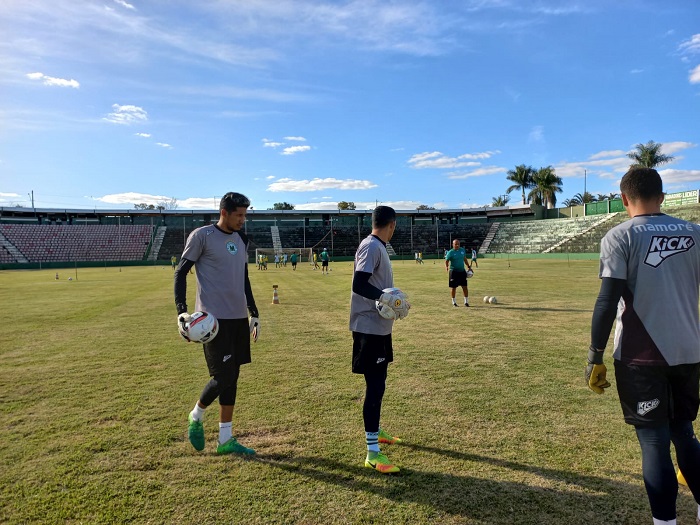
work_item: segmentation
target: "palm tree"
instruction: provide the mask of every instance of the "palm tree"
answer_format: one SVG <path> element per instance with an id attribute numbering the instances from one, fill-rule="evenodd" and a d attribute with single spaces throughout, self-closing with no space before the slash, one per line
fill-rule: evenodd
<path id="1" fill-rule="evenodd" d="M 547 208 L 553 208 L 556 204 L 556 193 L 562 193 L 563 179 L 555 174 L 555 169 L 551 166 L 541 168 L 534 174 L 533 179 L 534 186 L 527 198 L 536 204 L 543 205 Z"/>
<path id="2" fill-rule="evenodd" d="M 627 154 L 628 157 L 634 161 L 630 167 L 639 167 L 654 168 L 659 165 L 670 162 L 675 158 L 672 156 L 660 153 L 663 144 L 650 141 L 645 144 L 638 144 L 635 146 L 636 150 Z"/>
<path id="3" fill-rule="evenodd" d="M 533 187 L 533 179 L 534 171 L 532 167 L 522 164 L 515 167 L 515 170 L 508 170 L 506 179 L 514 183 L 505 190 L 509 193 L 515 190 L 521 190 L 522 194 L 522 204 L 526 204 L 525 190 Z"/>
<path id="4" fill-rule="evenodd" d="M 494 207 L 499 207 L 506 206 L 510 199 L 511 198 L 507 195 L 500 195 L 497 197 L 493 197 L 491 206 Z"/>

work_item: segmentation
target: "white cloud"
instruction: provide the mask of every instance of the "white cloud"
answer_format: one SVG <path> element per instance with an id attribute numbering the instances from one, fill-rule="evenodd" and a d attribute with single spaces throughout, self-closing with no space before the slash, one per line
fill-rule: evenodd
<path id="1" fill-rule="evenodd" d="M 349 190 L 364 190 L 376 187 L 378 186 L 370 181 L 364 180 L 325 178 L 315 178 L 311 180 L 295 180 L 288 178 L 282 178 L 268 186 L 267 190 L 273 192 L 296 192 L 319 191 L 330 189 Z"/>
<path id="2" fill-rule="evenodd" d="M 113 112 L 108 114 L 103 120 L 114 123 L 121 124 L 132 124 L 138 122 L 144 122 L 148 120 L 147 112 L 143 108 L 132 105 L 125 105 L 113 104 L 112 106 Z"/>
<path id="3" fill-rule="evenodd" d="M 679 141 L 675 142 L 662 143 L 661 152 L 664 154 L 670 155 L 688 148 L 696 147 L 697 145 L 690 142 Z"/>
<path id="4" fill-rule="evenodd" d="M 679 46 L 679 50 L 681 53 L 688 54 L 700 53 L 700 33 L 692 36 L 689 40 L 682 42 Z"/>
<path id="5" fill-rule="evenodd" d="M 540 125 L 533 127 L 528 136 L 528 140 L 531 142 L 542 142 L 544 139 L 544 127 Z"/>
<path id="6" fill-rule="evenodd" d="M 276 148 L 283 145 L 285 144 L 282 142 L 278 142 L 270 140 L 266 138 L 262 138 L 263 146 L 266 147 Z"/>
<path id="7" fill-rule="evenodd" d="M 271 180 L 276 178 L 275 176 L 269 175 L 271 176 L 267 176 L 266 179 L 267 180 Z"/>
<path id="8" fill-rule="evenodd" d="M 305 145 L 303 146 L 293 146 L 282 149 L 284 150 L 280 153 L 283 155 L 293 155 L 297 153 L 310 150 L 312 148 L 309 146 Z"/>
<path id="9" fill-rule="evenodd" d="M 170 197 L 133 192 L 127 192 L 123 193 L 111 194 L 93 198 L 98 201 L 110 204 L 136 204 L 143 203 L 156 205 L 159 202 L 165 200 L 170 200 Z"/>
<path id="10" fill-rule="evenodd" d="M 449 179 L 462 179 L 490 175 L 500 173 L 505 173 L 509 170 L 507 168 L 495 166 L 489 166 L 487 167 L 477 168 L 477 169 L 464 173 L 449 173 L 448 176 Z"/>
<path id="11" fill-rule="evenodd" d="M 689 170 L 667 169 L 662 170 L 658 170 L 665 184 L 696 183 L 700 181 L 700 170 Z"/>
<path id="12" fill-rule="evenodd" d="M 689 78 L 689 82 L 692 84 L 696 84 L 700 83 L 700 65 L 699 65 L 690 71 Z"/>
<path id="13" fill-rule="evenodd" d="M 19 197 L 19 194 L 13 193 L 6 193 L 0 192 L 0 198 L 6 198 L 15 197 Z"/>
<path id="14" fill-rule="evenodd" d="M 135 10 L 135 7 L 131 4 L 130 4 L 123 0 L 114 0 L 114 2 L 126 8 L 131 10 Z"/>
<path id="15" fill-rule="evenodd" d="M 136 133 L 133 135 L 145 138 L 150 138 L 151 136 L 151 134 L 149 133 Z"/>
<path id="16" fill-rule="evenodd" d="M 608 150 L 606 151 L 602 151 L 598 153 L 591 155 L 588 159 L 594 160 L 602 158 L 613 157 L 618 157 L 626 155 L 627 152 L 620 150 Z"/>
<path id="17" fill-rule="evenodd" d="M 465 154 L 455 157 L 449 157 L 438 151 L 415 154 L 407 161 L 412 169 L 424 169 L 428 168 L 437 169 L 452 169 L 456 168 L 476 166 L 480 165 L 480 160 L 487 159 L 500 152 L 499 150 L 476 153 L 471 153 Z"/>
<path id="18" fill-rule="evenodd" d="M 197 209 L 218 210 L 220 202 L 220 198 L 200 198 L 194 197 L 176 201 L 179 207 L 177 208 L 186 210 L 191 209 Z"/>
<path id="19" fill-rule="evenodd" d="M 294 141 L 298 141 L 305 142 L 306 140 L 306 138 L 301 136 L 288 136 L 284 137 L 285 140 Z"/>
<path id="20" fill-rule="evenodd" d="M 167 149 L 171 149 L 174 147 L 167 143 L 157 142 L 156 141 L 156 145 L 157 145 L 163 148 Z"/>
<path id="21" fill-rule="evenodd" d="M 40 72 L 36 72 L 34 73 L 30 73 L 26 75 L 29 79 L 34 80 L 42 80 L 44 85 L 50 86 L 67 87 L 78 89 L 80 86 L 79 82 L 73 79 L 69 80 L 65 79 L 47 76 Z"/>

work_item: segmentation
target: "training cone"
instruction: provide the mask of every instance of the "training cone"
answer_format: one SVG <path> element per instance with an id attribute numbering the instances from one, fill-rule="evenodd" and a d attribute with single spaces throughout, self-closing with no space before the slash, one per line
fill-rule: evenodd
<path id="1" fill-rule="evenodd" d="M 677 477 L 678 483 L 683 485 L 687 486 L 687 483 L 682 473 L 679 468 L 677 473 Z"/>
<path id="2" fill-rule="evenodd" d="M 272 304 L 280 304 L 278 293 L 277 288 L 278 290 L 278 285 L 273 285 L 273 297 Z"/>

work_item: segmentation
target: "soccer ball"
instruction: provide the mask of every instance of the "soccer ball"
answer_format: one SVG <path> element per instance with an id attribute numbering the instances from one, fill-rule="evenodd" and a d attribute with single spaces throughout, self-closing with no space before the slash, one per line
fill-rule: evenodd
<path id="1" fill-rule="evenodd" d="M 469 278 L 473 277 L 474 273 L 473 270 L 469 269 L 466 273 L 467 278 Z"/>
<path id="2" fill-rule="evenodd" d="M 490 297 L 488 296 L 484 296 L 483 301 L 485 303 L 489 303 Z"/>
<path id="3" fill-rule="evenodd" d="M 398 288 L 387 288 L 381 291 L 392 295 L 392 303 L 390 306 L 383 304 L 378 301 L 375 302 L 376 308 L 380 316 L 386 319 L 393 320 L 403 319 L 403 318 L 407 317 L 410 307 L 406 294 Z"/>
<path id="4" fill-rule="evenodd" d="M 489 298 L 489 303 L 492 304 L 497 304 L 497 298 L 494 296 L 493 296 Z"/>
<path id="5" fill-rule="evenodd" d="M 198 343 L 205 343 L 210 342 L 214 339 L 218 332 L 219 326 L 217 319 L 213 315 L 206 312 L 196 312 L 191 315 L 190 321 L 185 325 L 190 341 Z"/>

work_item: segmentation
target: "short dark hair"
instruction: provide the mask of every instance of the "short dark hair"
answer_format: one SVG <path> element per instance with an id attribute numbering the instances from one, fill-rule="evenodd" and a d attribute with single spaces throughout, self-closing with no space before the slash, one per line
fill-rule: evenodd
<path id="1" fill-rule="evenodd" d="M 229 213 L 240 207 L 247 208 L 250 206 L 250 201 L 245 195 L 238 193 L 232 192 L 227 193 L 221 198 L 219 210 L 225 210 Z"/>
<path id="2" fill-rule="evenodd" d="M 622 178 L 620 184 L 620 191 L 627 196 L 627 198 L 633 201 L 641 200 L 645 201 L 656 198 L 663 195 L 663 186 L 661 178 L 658 172 L 654 168 L 638 167 L 631 167 Z"/>
<path id="3" fill-rule="evenodd" d="M 372 213 L 372 224 L 373 228 L 381 228 L 387 226 L 391 222 L 396 220 L 396 213 L 394 209 L 388 206 L 377 206 Z"/>

